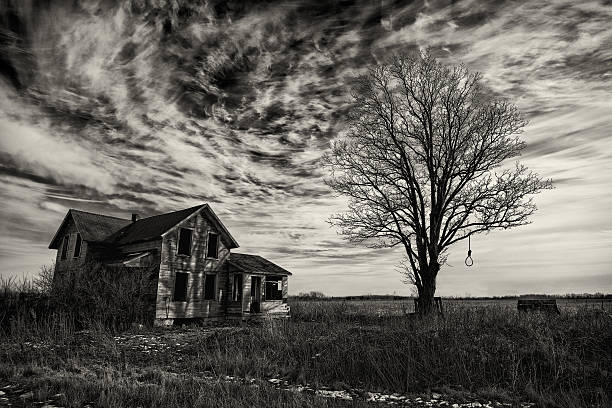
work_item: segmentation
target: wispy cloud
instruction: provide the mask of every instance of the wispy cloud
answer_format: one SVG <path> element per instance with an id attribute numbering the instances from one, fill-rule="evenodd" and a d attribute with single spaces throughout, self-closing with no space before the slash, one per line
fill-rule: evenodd
<path id="1" fill-rule="evenodd" d="M 0 16 L 0 101 L 1 193 L 0 218 L 4 232 L 0 273 L 32 272 L 51 255 L 45 247 L 68 208 L 73 207 L 121 216 L 137 210 L 146 216 L 209 201 L 242 245 L 241 250 L 266 255 L 294 272 L 292 291 L 317 289 L 332 294 L 405 291 L 394 268 L 401 251 L 349 247 L 324 220 L 344 208 L 345 200 L 333 196 L 323 182 L 319 157 L 343 126 L 350 80 L 367 66 L 392 53 L 431 47 L 443 61 L 481 71 L 492 90 L 515 101 L 531 121 L 524 134 L 528 145 L 522 160 L 543 175 L 554 179 L 558 188 L 536 197 L 540 208 L 533 225 L 514 231 L 490 234 L 475 241 L 476 266 L 469 270 L 462 266 L 463 248 L 454 250 L 437 286 L 443 294 L 495 294 L 530 291 L 537 285 L 542 291 L 611 290 L 609 244 L 612 238 L 610 181 L 612 177 L 612 103 L 609 96 L 612 91 L 612 9 L 603 2 L 413 2 L 406 6 L 386 2 L 347 2 L 325 5 L 304 1 L 268 4 L 185 1 L 129 2 L 119 5 L 97 0 L 72 4 L 54 2 L 34 7 L 32 2 L 8 1 Z"/>

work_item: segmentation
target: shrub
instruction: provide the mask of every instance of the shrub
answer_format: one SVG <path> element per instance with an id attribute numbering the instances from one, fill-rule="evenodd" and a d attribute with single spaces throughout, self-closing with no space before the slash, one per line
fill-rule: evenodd
<path id="1" fill-rule="evenodd" d="M 39 275 L 33 279 L 19 281 L 14 278 L 4 279 L 0 276 L 0 329 L 12 335 L 38 334 L 47 333 L 56 335 L 75 328 L 100 327 L 115 331 L 127 329 L 131 323 L 151 323 L 154 317 L 157 282 L 157 268 L 134 268 L 114 267 L 93 263 L 84 266 L 78 270 L 55 276 L 52 267 L 43 267 Z"/>

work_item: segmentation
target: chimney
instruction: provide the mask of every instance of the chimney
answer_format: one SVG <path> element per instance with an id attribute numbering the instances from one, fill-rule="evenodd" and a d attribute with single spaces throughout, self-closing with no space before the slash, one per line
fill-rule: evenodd
<path id="1" fill-rule="evenodd" d="M 139 218 L 139 215 L 136 213 L 132 213 L 132 214 L 131 218 L 132 222 L 136 222 Z"/>

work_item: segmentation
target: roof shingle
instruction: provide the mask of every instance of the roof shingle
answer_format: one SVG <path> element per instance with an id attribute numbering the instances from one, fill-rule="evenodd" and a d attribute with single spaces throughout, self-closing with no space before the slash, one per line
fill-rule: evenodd
<path id="1" fill-rule="evenodd" d="M 193 213 L 203 207 L 203 205 L 199 205 L 193 207 L 177 211 L 141 219 L 129 224 L 111 235 L 104 241 L 117 245 L 124 245 L 130 243 L 150 240 L 151 239 L 156 239 Z"/>
<path id="2" fill-rule="evenodd" d="M 292 273 L 264 258 L 260 256 L 240 253 L 231 253 L 229 258 L 230 272 L 256 273 L 274 275 L 292 275 Z"/>
<path id="3" fill-rule="evenodd" d="M 111 234 L 130 224 L 130 220 L 114 217 L 91 213 L 74 209 L 70 209 L 52 241 L 48 247 L 52 249 L 59 249 L 58 235 L 69 218 L 72 217 L 81 236 L 84 241 L 93 242 L 99 242 L 103 241 Z"/>
<path id="4" fill-rule="evenodd" d="M 103 243 L 118 246 L 160 238 L 165 233 L 200 209 L 205 209 L 206 215 L 221 233 L 229 248 L 238 248 L 238 244 L 207 204 L 202 204 L 190 208 L 141 219 L 134 222 L 130 220 L 70 209 L 48 248 L 58 249 L 60 244 L 59 235 L 67 221 L 72 217 L 81 236 L 84 241 Z"/>

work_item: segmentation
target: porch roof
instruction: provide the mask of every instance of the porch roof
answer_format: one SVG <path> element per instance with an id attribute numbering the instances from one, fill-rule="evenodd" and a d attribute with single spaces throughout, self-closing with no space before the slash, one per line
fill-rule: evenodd
<path id="1" fill-rule="evenodd" d="M 229 259 L 230 272 L 246 273 L 270 275 L 292 275 L 292 273 L 268 260 L 260 256 L 240 253 L 231 253 Z"/>

